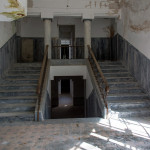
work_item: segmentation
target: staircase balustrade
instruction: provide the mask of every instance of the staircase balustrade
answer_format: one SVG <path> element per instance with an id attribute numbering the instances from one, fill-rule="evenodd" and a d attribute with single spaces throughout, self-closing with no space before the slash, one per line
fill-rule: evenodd
<path id="1" fill-rule="evenodd" d="M 89 58 L 88 58 L 92 68 L 93 70 L 92 60 L 95 65 L 98 72 L 100 76 L 100 80 L 97 79 L 96 74 L 94 74 L 97 82 L 98 84 L 99 89 L 104 103 L 107 110 L 107 118 L 108 116 L 108 104 L 106 99 L 109 92 L 109 86 L 105 77 L 104 76 L 99 64 L 98 63 L 92 50 L 90 46 L 88 44 L 87 48 L 88 46 L 89 54 Z"/>
<path id="2" fill-rule="evenodd" d="M 40 77 L 39 77 L 37 89 L 38 99 L 38 107 L 37 120 L 39 120 L 39 112 L 41 99 L 41 95 L 43 87 L 44 80 L 46 68 L 48 59 L 48 47 L 50 46 L 46 45 L 45 52 L 44 51 L 44 56 L 41 69 L 40 73 Z"/>

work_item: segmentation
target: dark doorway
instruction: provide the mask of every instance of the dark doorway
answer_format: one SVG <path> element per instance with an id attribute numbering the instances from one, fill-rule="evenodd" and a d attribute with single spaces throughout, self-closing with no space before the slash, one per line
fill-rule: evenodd
<path id="1" fill-rule="evenodd" d="M 69 45 L 60 45 L 62 46 L 61 51 L 61 59 L 69 59 Z M 68 47 L 67 48 L 67 46 L 68 46 Z"/>
<path id="2" fill-rule="evenodd" d="M 61 81 L 61 93 L 64 93 L 62 94 L 66 93 L 70 93 L 70 80 L 68 79 L 64 79 L 62 80 Z"/>
<path id="3" fill-rule="evenodd" d="M 55 75 L 54 80 L 51 81 L 51 97 L 52 115 L 52 119 L 69 118 L 84 118 L 85 116 L 85 82 L 86 82 L 83 78 L 83 76 L 56 76 Z"/>

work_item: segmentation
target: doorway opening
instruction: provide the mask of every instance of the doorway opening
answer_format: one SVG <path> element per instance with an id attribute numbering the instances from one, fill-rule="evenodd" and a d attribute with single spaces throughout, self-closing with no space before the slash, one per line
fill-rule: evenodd
<path id="1" fill-rule="evenodd" d="M 75 26 L 73 25 L 60 25 L 59 28 L 59 35 L 61 47 L 60 48 L 60 59 L 72 59 L 73 57 L 73 48 L 75 36 Z"/>
<path id="2" fill-rule="evenodd" d="M 59 105 L 60 107 L 73 106 L 73 81 L 70 79 L 63 79 L 59 81 L 58 82 L 58 93 Z"/>
<path id="3" fill-rule="evenodd" d="M 66 77 L 62 76 L 60 77 L 54 77 L 54 80 L 51 81 L 52 91 L 51 90 L 52 104 L 52 119 L 69 118 L 83 118 L 85 115 L 84 103 L 85 99 L 84 94 L 85 96 L 85 80 L 80 76 L 74 77 L 76 76 L 70 77 Z"/>

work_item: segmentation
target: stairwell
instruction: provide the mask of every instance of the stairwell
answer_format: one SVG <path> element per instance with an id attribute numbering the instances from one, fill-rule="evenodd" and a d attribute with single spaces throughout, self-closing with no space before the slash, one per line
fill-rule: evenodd
<path id="1" fill-rule="evenodd" d="M 9 69 L 4 78 L 0 80 L 0 121 L 21 121 L 19 120 L 28 121 L 33 121 L 34 119 L 34 114 L 37 97 L 36 91 L 41 67 L 41 63 L 16 63 Z"/>
<path id="2" fill-rule="evenodd" d="M 150 99 L 148 95 L 140 86 L 134 77 L 132 76 L 121 62 L 115 62 L 108 61 L 104 62 L 98 62 L 106 79 L 107 79 L 110 89 L 109 93 L 106 100 L 107 100 L 110 111 L 109 117 L 114 118 L 123 118 L 138 117 L 142 117 L 142 116 L 146 117 L 150 115 Z M 100 80 L 101 80 L 98 72 L 95 65 L 93 63 L 92 66 L 96 79 L 98 83 L 98 85 Z"/>

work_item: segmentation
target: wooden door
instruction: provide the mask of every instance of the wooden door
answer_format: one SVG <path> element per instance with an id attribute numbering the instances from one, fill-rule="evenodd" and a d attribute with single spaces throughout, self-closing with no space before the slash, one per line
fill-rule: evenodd
<path id="1" fill-rule="evenodd" d="M 22 39 L 22 51 L 21 56 L 22 62 L 33 62 L 33 47 L 34 47 L 33 43 L 33 39 Z"/>

